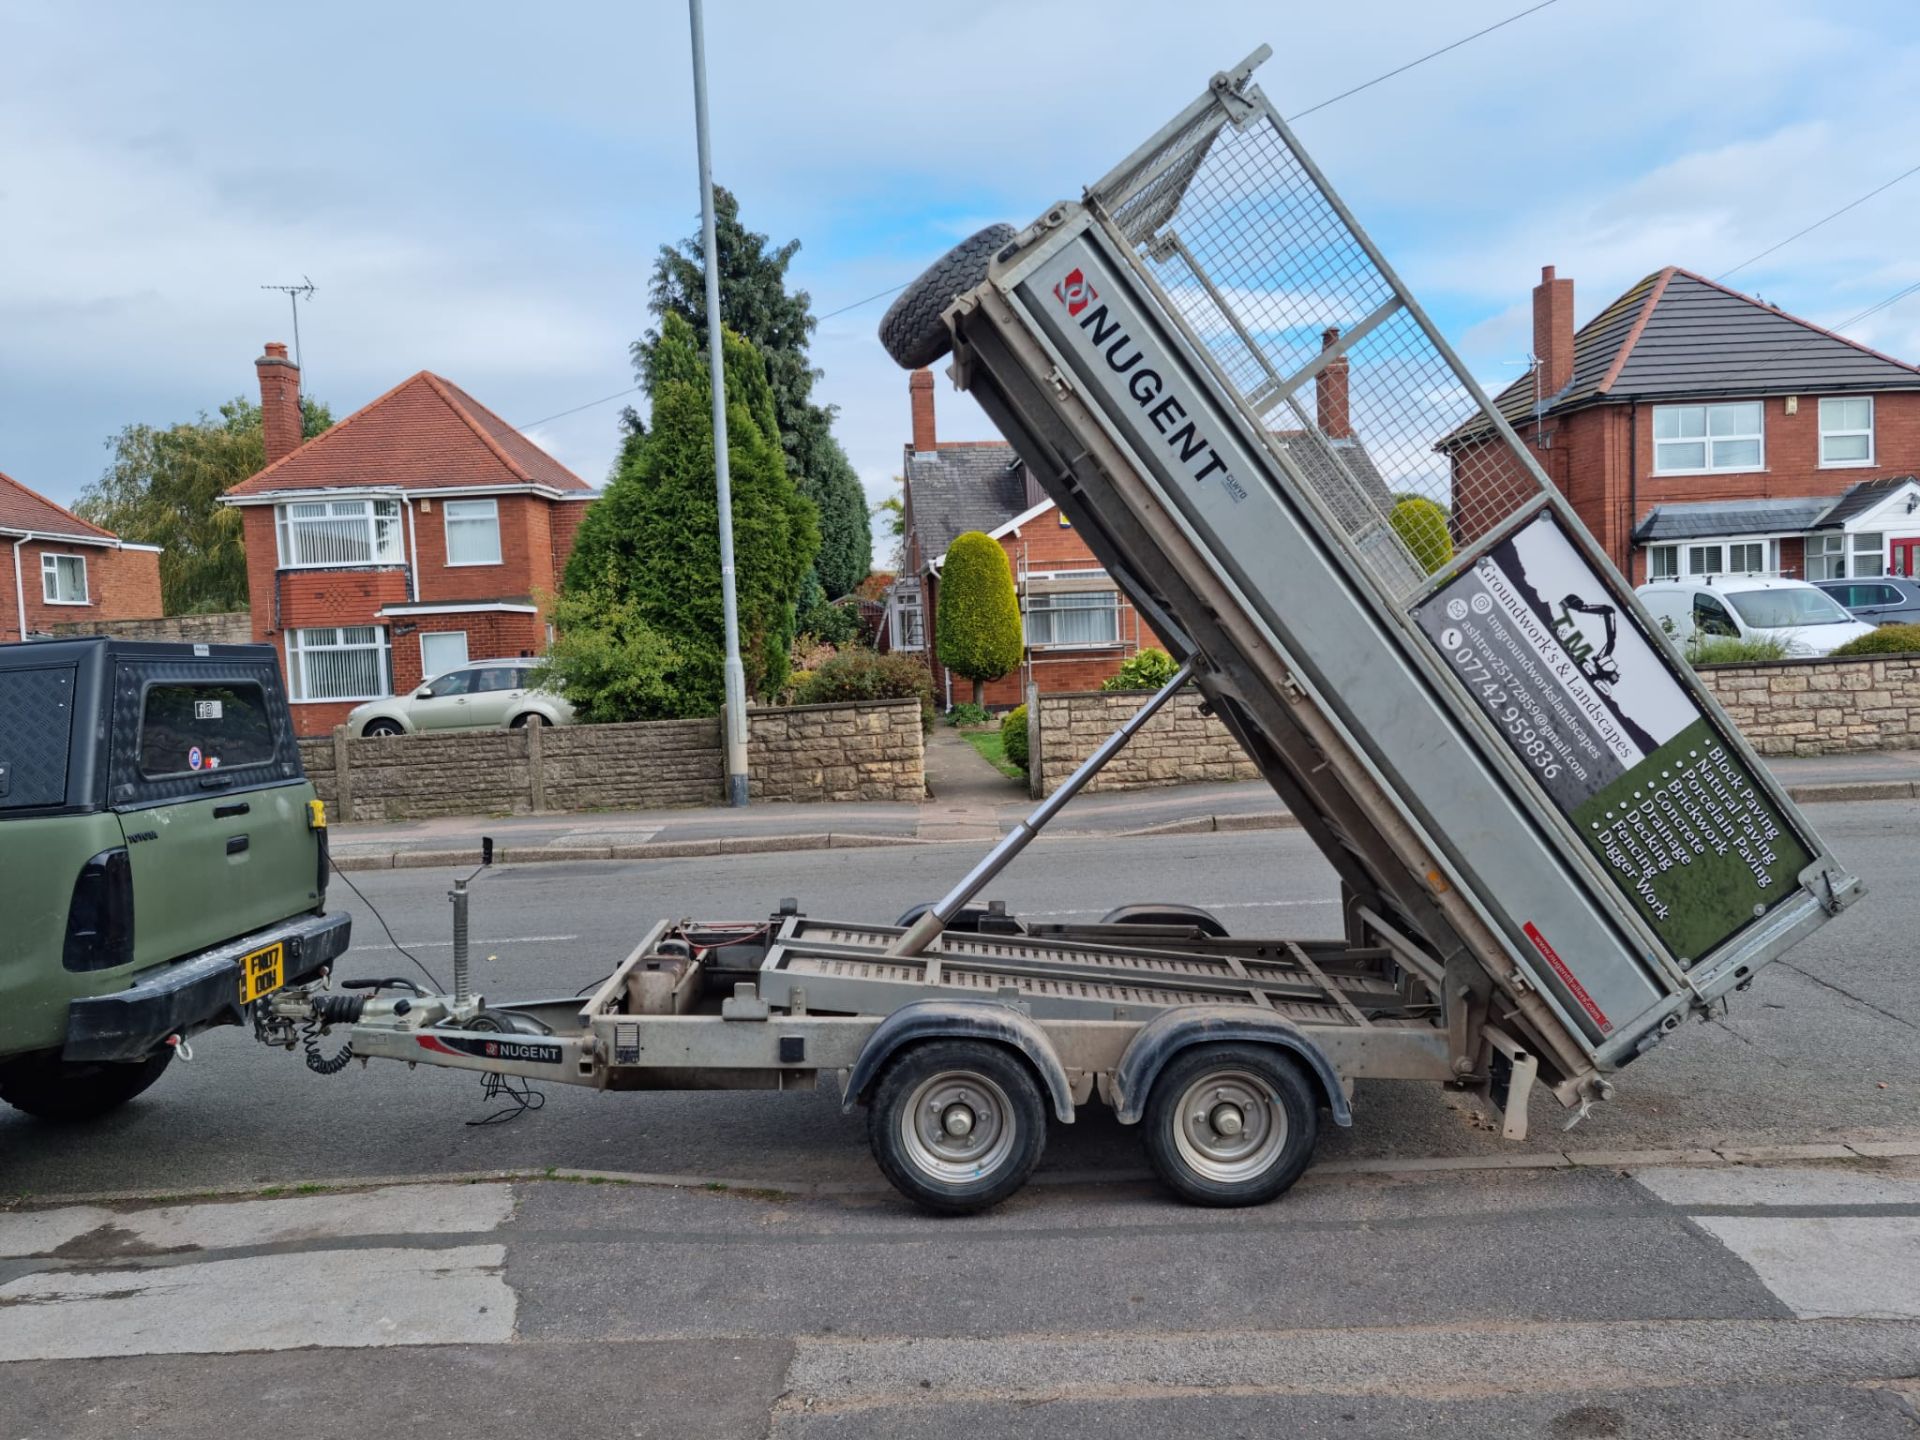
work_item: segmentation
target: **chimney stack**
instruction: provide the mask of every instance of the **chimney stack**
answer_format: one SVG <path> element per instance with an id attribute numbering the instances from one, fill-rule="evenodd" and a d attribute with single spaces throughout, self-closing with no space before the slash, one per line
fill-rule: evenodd
<path id="1" fill-rule="evenodd" d="M 1533 290 L 1533 351 L 1536 364 L 1536 400 L 1543 405 L 1565 389 L 1572 379 L 1574 360 L 1574 285 L 1572 280 L 1557 278 L 1552 265 L 1542 267 L 1541 283 Z"/>
<path id="2" fill-rule="evenodd" d="M 1343 352 L 1323 368 L 1315 378 L 1316 420 L 1319 429 L 1329 440 L 1343 440 L 1352 438 L 1349 404 L 1349 360 Z M 1322 332 L 1322 350 L 1330 349 L 1339 339 L 1342 331 L 1337 327 L 1331 327 Z"/>
<path id="3" fill-rule="evenodd" d="M 913 371 L 910 378 L 912 429 L 912 447 L 915 452 L 933 451 L 936 447 L 936 434 L 934 400 L 934 380 L 930 369 L 923 368 Z"/>
<path id="4" fill-rule="evenodd" d="M 270 341 L 256 363 L 260 387 L 266 464 L 271 465 L 303 443 L 299 387 L 299 369 L 288 357 L 286 344 Z"/>

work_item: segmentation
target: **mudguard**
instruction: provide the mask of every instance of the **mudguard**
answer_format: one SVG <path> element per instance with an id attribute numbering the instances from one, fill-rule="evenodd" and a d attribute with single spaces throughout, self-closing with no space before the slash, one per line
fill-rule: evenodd
<path id="1" fill-rule="evenodd" d="M 1320 1048 L 1289 1020 L 1274 1014 L 1221 1005 L 1191 1005 L 1169 1010 L 1145 1025 L 1131 1041 L 1116 1070 L 1112 1085 L 1112 1096 L 1117 1117 L 1123 1125 L 1140 1122 L 1155 1079 L 1172 1057 L 1193 1045 L 1237 1041 L 1274 1045 L 1298 1056 L 1318 1084 L 1335 1122 L 1344 1128 L 1352 1125 L 1351 1108 L 1337 1072 Z"/>
<path id="2" fill-rule="evenodd" d="M 1067 1076 L 1043 1029 L 1024 1011 L 996 1001 L 931 999 L 912 1002 L 892 1012 L 873 1032 L 855 1063 L 845 1091 L 842 1111 L 849 1113 L 866 1098 L 887 1060 L 904 1045 L 923 1040 L 953 1038 L 982 1039 L 1018 1050 L 1033 1067 L 1049 1097 L 1056 1118 L 1062 1123 L 1073 1123 L 1075 1109 Z"/>

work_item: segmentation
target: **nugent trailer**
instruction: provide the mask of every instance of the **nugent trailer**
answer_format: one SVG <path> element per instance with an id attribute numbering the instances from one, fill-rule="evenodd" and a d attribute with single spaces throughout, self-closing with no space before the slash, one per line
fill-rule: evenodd
<path id="1" fill-rule="evenodd" d="M 1692 1015 L 1704 1015 L 1860 893 L 1694 677 L 1250 80 L 1263 51 L 1230 72 L 1077 202 L 1059 204 L 1026 229 L 982 231 L 908 288 L 882 322 L 882 341 L 903 366 L 954 355 L 952 368 L 1183 664 L 1177 678 L 941 900 L 887 927 L 813 919 L 791 904 L 757 924 L 661 923 L 587 999 L 490 1006 L 469 993 L 463 946 L 452 996 L 285 991 L 255 1009 L 261 1038 L 292 1047 L 302 1026 L 317 1069 L 322 1029 L 343 1026 L 353 1053 L 612 1089 L 810 1087 L 824 1071 L 868 1114 L 875 1159 L 900 1190 L 934 1209 L 973 1210 L 1012 1193 L 1039 1158 L 1047 1113 L 1063 1123 L 1096 1097 L 1141 1126 L 1154 1169 L 1179 1195 L 1204 1204 L 1249 1204 L 1282 1192 L 1308 1163 L 1322 1112 L 1347 1125 L 1357 1078 L 1433 1080 L 1483 1095 L 1520 1139 L 1536 1081 L 1579 1118 L 1611 1093 L 1613 1075 Z M 1038 926 L 969 903 L 1125 739 L 1182 684 L 1194 683 L 1338 870 L 1346 928 L 1339 942 L 1229 937 L 1211 916 L 1177 906 L 1131 906 L 1098 925 Z"/>

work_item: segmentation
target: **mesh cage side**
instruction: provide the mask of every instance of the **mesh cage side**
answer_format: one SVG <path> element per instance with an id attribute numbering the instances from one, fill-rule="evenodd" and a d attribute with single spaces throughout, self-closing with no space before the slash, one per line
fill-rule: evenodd
<path id="1" fill-rule="evenodd" d="M 1259 112 L 1237 128 L 1217 108 L 1182 128 L 1113 184 L 1093 193 L 1252 417 L 1295 481 L 1310 489 L 1388 595 L 1403 604 L 1427 588 L 1429 574 L 1541 494 L 1539 472 L 1495 426 L 1470 382 L 1422 325 L 1256 92 Z M 1415 497 L 1439 508 L 1416 516 Z"/>

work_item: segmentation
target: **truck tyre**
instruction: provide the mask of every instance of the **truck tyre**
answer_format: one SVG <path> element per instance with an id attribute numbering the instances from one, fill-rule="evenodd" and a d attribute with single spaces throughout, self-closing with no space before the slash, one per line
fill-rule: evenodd
<path id="1" fill-rule="evenodd" d="M 1310 1162 L 1317 1138 L 1318 1097 L 1309 1080 L 1291 1059 L 1272 1047 L 1240 1042 L 1196 1046 L 1176 1056 L 1155 1080 L 1145 1118 L 1145 1143 L 1150 1164 L 1162 1181 L 1182 1199 L 1201 1206 L 1230 1207 L 1262 1204 L 1290 1188 Z"/>
<path id="2" fill-rule="evenodd" d="M 1038 1162 L 1044 1148 L 1046 1111 L 1040 1088 L 1026 1064 L 1000 1045 L 970 1040 L 933 1040 L 904 1049 L 888 1063 L 874 1090 L 868 1118 L 870 1147 L 882 1172 L 900 1193 L 931 1212 L 964 1215 L 989 1208 L 1018 1191 Z"/>
<path id="3" fill-rule="evenodd" d="M 55 1122 L 87 1121 L 107 1114 L 148 1089 L 168 1067 L 175 1051 L 167 1046 L 144 1060 L 132 1063 L 70 1062 L 53 1057 L 29 1057 L 0 1067 L 0 1100 L 29 1115 Z"/>
<path id="4" fill-rule="evenodd" d="M 928 269 L 896 298 L 879 323 L 879 338 L 885 350 L 902 368 L 913 370 L 932 365 L 951 350 L 951 338 L 941 316 L 954 299 L 985 281 L 992 258 L 1017 233 L 1011 225 L 995 224 L 976 232 Z"/>

